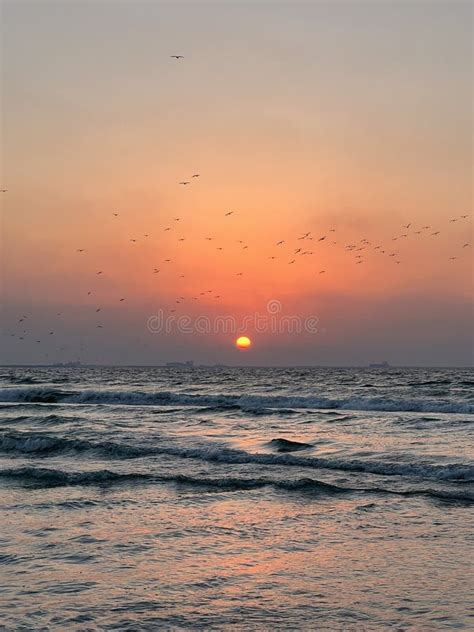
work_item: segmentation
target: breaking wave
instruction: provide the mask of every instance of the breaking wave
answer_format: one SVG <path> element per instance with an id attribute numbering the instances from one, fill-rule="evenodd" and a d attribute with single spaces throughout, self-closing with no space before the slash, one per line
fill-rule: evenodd
<path id="1" fill-rule="evenodd" d="M 149 473 L 123 473 L 107 470 L 69 472 L 55 469 L 25 466 L 16 468 L 10 468 L 0 471 L 0 478 L 16 480 L 22 485 L 44 487 L 107 485 L 130 483 L 155 484 L 171 484 L 195 487 L 210 491 L 229 491 L 256 490 L 270 486 L 280 490 L 291 492 L 302 492 L 321 495 L 358 494 L 366 493 L 377 494 L 386 494 L 409 497 L 414 496 L 423 496 L 441 500 L 474 503 L 474 495 L 467 490 L 410 489 L 406 490 L 394 490 L 377 487 L 371 488 L 356 488 L 330 484 L 311 478 L 288 479 L 228 477 L 224 478 L 200 477 L 185 475 L 156 475 Z"/>
<path id="2" fill-rule="evenodd" d="M 71 453 L 89 453 L 111 459 L 130 459 L 143 457 L 164 455 L 184 459 L 195 459 L 211 463 L 248 464 L 335 470 L 390 476 L 412 477 L 451 481 L 474 481 L 474 466 L 469 464 L 442 464 L 403 462 L 393 462 L 374 459 L 335 458 L 297 455 L 285 453 L 250 453 L 242 450 L 212 445 L 193 447 L 166 445 L 133 445 L 108 441 L 99 442 L 51 436 L 44 433 L 14 432 L 6 432 L 0 435 L 0 452 L 45 457 Z"/>
<path id="3" fill-rule="evenodd" d="M 98 404 L 219 407 L 224 409 L 235 408 L 254 413 L 272 409 L 337 409 L 366 411 L 459 413 L 470 414 L 474 413 L 474 403 L 463 402 L 441 399 L 413 399 L 380 397 L 374 398 L 353 397 L 349 398 L 330 398 L 317 396 L 261 395 L 198 394 L 178 393 L 167 391 L 152 392 L 108 391 L 85 390 L 81 391 L 68 391 L 51 388 L 31 387 L 27 388 L 8 388 L 0 389 L 0 401 L 7 402 Z"/>

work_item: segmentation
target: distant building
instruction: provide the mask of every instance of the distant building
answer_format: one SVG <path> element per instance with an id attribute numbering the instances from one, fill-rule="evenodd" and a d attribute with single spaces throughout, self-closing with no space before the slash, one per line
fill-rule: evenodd
<path id="1" fill-rule="evenodd" d="M 389 363 L 386 361 L 384 361 L 380 363 L 375 363 L 369 364 L 369 368 L 386 368 L 390 367 Z"/>
<path id="2" fill-rule="evenodd" d="M 185 362 L 167 362 L 165 366 L 167 367 L 174 368 L 193 368 L 194 366 L 194 362 L 192 361 L 187 361 Z"/>
<path id="3" fill-rule="evenodd" d="M 80 361 L 78 360 L 76 361 L 71 361 L 63 363 L 55 363 L 50 366 L 57 367 L 72 368 L 76 368 L 82 366 Z"/>

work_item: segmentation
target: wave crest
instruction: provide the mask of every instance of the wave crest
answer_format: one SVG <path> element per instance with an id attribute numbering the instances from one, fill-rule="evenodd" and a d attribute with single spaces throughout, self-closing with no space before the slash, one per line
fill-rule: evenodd
<path id="1" fill-rule="evenodd" d="M 235 408 L 256 413 L 266 409 L 335 409 L 369 411 L 406 412 L 432 412 L 473 414 L 474 410 L 474 403 L 437 399 L 398 399 L 385 397 L 375 398 L 354 397 L 348 398 L 331 398 L 309 395 L 304 396 L 274 395 L 189 394 L 166 391 L 152 392 L 134 391 L 109 391 L 99 390 L 67 391 L 58 389 L 35 387 L 23 388 L 0 388 L 0 402 L 59 403 L 137 405 L 180 406 Z"/>

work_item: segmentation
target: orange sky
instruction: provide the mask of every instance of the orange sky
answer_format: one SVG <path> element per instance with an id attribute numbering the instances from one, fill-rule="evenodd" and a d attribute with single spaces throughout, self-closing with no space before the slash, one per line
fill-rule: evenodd
<path id="1" fill-rule="evenodd" d="M 291 363 L 363 362 L 366 353 L 406 363 L 468 363 L 470 296 L 472 289 L 472 106 L 471 8 L 468 3 L 383 3 L 301 3 L 296 12 L 293 5 L 190 3 L 6 3 L 3 7 L 4 72 L 3 85 L 3 185 L 9 192 L 2 194 L 4 323 L 7 361 L 36 361 L 39 351 L 31 341 L 49 329 L 54 312 L 64 312 L 63 339 L 42 348 L 38 362 L 80 356 L 86 361 L 158 362 L 191 356 L 204 361 L 243 362 L 228 353 L 231 342 L 221 336 L 161 337 L 151 356 L 146 353 L 146 319 L 158 308 L 192 315 L 221 313 L 241 317 L 263 309 L 269 299 L 279 299 L 288 313 L 318 315 L 326 339 L 262 336 L 245 360 L 254 364 L 283 363 L 292 349 Z M 23 346 L 11 335 L 23 310 L 31 322 Z M 97 332 L 95 309 L 102 308 L 104 331 Z M 349 327 L 341 322 L 341 314 L 355 314 Z M 210 288 L 219 300 L 199 296 Z M 186 56 L 179 63 L 169 57 L 177 52 Z M 310 230 L 313 241 L 297 239 Z M 414 318 L 407 332 L 407 312 Z M 365 250 L 348 252 L 348 244 Z M 294 253 L 298 247 L 314 254 Z"/>

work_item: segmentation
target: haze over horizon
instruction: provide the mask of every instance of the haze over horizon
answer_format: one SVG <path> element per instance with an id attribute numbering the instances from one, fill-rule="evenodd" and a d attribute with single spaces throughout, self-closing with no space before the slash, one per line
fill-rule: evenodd
<path id="1" fill-rule="evenodd" d="M 432 366 L 470 366 L 472 362 L 472 6 L 470 2 L 350 3 L 319 2 L 294 4 L 185 2 L 83 3 L 84 2 L 2 2 L 2 170 L 0 199 L 2 218 L 2 364 L 42 364 L 80 359 L 83 363 L 153 365 L 174 361 L 251 366 L 360 365 L 386 360 L 393 365 Z M 291 333 L 238 326 L 256 313 L 270 316 L 269 306 L 278 302 L 277 318 L 314 319 L 315 327 Z M 150 332 L 150 316 L 188 317 L 192 331 Z M 198 317 L 213 322 L 216 317 L 232 318 L 237 330 L 195 331 Z M 233 343 L 239 333 L 251 336 L 252 348 L 238 352 Z"/>

